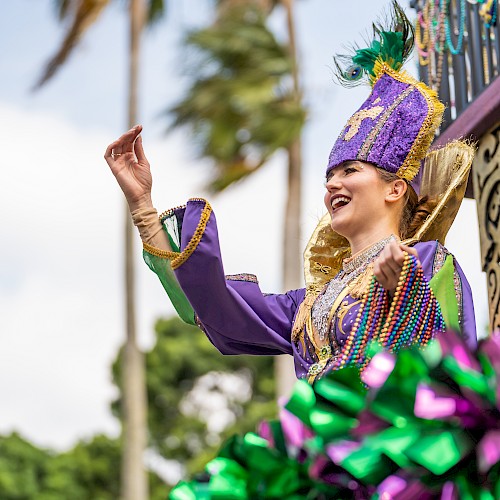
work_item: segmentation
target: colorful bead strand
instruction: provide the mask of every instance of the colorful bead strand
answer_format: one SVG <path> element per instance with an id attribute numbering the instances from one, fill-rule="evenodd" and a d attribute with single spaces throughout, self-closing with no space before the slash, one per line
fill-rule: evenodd
<path id="1" fill-rule="evenodd" d="M 395 353 L 404 347 L 416 344 L 424 347 L 434 335 L 445 330 L 445 326 L 439 305 L 425 279 L 422 269 L 414 255 L 405 254 L 402 269 L 394 295 L 389 305 L 389 294 L 373 277 L 368 290 L 364 297 L 350 335 L 346 341 L 335 367 L 340 368 L 350 365 L 357 365 L 362 371 L 368 362 L 365 351 L 370 341 L 377 341 L 383 348 Z"/>

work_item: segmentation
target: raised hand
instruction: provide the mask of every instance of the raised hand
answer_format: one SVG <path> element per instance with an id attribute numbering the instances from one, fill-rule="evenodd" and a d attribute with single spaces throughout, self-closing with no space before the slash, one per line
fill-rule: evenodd
<path id="1" fill-rule="evenodd" d="M 418 258 L 418 253 L 415 248 L 404 245 L 392 239 L 385 247 L 377 258 L 374 263 L 374 274 L 378 282 L 387 290 L 391 293 L 395 292 L 403 265 L 405 256 L 405 252 L 414 255 Z"/>
<path id="2" fill-rule="evenodd" d="M 152 180 L 149 163 L 144 153 L 141 136 L 142 126 L 137 125 L 107 147 L 104 157 L 122 190 L 132 211 L 138 208 L 144 208 L 152 206 L 151 196 Z"/>

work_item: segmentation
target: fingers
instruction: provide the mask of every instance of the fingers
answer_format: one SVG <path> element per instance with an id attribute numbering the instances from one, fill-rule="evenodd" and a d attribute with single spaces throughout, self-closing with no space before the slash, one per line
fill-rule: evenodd
<path id="1" fill-rule="evenodd" d="M 134 143 L 137 137 L 142 130 L 142 125 L 137 125 L 125 133 L 118 139 L 109 145 L 106 150 L 104 156 L 109 166 L 111 162 L 116 159 L 113 155 L 119 155 L 130 152 L 134 152 Z"/>
<path id="2" fill-rule="evenodd" d="M 402 266 L 404 262 L 405 255 L 403 250 L 401 249 L 399 244 L 395 240 L 391 240 L 389 244 L 386 247 L 387 251 L 387 255 L 386 262 L 394 271 L 399 273 Z"/>
<path id="3" fill-rule="evenodd" d="M 385 288 L 388 289 L 389 285 L 391 281 L 391 277 L 386 273 L 387 269 L 384 269 L 384 267 L 380 262 L 378 259 L 374 262 L 374 269 L 373 269 L 375 277 L 380 284 Z"/>
<path id="4" fill-rule="evenodd" d="M 399 245 L 401 249 L 411 255 L 413 255 L 416 257 L 417 257 L 418 262 L 420 265 L 419 256 L 417 250 L 413 247 L 406 246 L 406 245 L 401 244 Z"/>
<path id="5" fill-rule="evenodd" d="M 405 257 L 405 252 L 414 255 L 418 258 L 418 253 L 414 248 L 399 244 L 399 243 L 393 240 L 388 243 L 374 263 L 374 274 L 377 280 L 388 291 L 392 292 L 396 289 L 404 261 Z"/>
<path id="6" fill-rule="evenodd" d="M 139 163 L 149 164 L 144 152 L 142 140 L 142 137 L 143 136 L 139 135 L 136 140 L 134 144 L 134 149 L 137 159 Z"/>
<path id="7" fill-rule="evenodd" d="M 386 246 L 374 263 L 374 273 L 376 278 L 384 288 L 391 290 L 396 286 L 402 266 L 399 263 L 399 250 L 397 247 L 393 249 L 391 243 Z M 402 251 L 401 252 L 404 260 L 404 255 Z"/>

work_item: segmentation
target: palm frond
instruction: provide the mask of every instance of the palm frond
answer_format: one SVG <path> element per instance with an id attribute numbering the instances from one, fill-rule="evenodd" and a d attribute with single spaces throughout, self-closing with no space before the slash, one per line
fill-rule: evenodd
<path id="1" fill-rule="evenodd" d="M 148 0 L 147 11 L 147 24 L 152 25 L 159 21 L 166 13 L 166 3 L 162 0 Z"/>
<path id="2" fill-rule="evenodd" d="M 60 15 L 67 17 L 71 11 L 73 16 L 60 48 L 56 53 L 49 61 L 45 67 L 40 78 L 35 85 L 34 89 L 39 88 L 54 76 L 57 71 L 68 58 L 79 41 L 88 28 L 94 23 L 105 8 L 110 2 L 110 0 L 80 0 L 74 10 L 69 9 L 69 3 L 63 0 L 60 3 Z"/>
<path id="3" fill-rule="evenodd" d="M 279 149 L 288 147 L 299 135 L 305 120 L 306 113 L 294 92 L 291 83 L 292 64 L 286 48 L 280 45 L 266 26 L 263 17 L 242 18 L 234 15 L 224 17 L 211 27 L 191 34 L 187 41 L 196 54 L 195 65 L 191 65 L 188 74 L 192 75 L 192 83 L 185 97 L 169 111 L 174 118 L 173 127 L 185 126 L 189 128 L 200 156 L 211 158 L 214 163 L 214 173 L 208 187 L 211 191 L 218 192 L 254 173 Z"/>

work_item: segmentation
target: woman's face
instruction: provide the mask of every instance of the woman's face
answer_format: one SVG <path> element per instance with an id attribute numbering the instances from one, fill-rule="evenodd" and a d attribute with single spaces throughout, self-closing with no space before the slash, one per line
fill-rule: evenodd
<path id="1" fill-rule="evenodd" d="M 326 183 L 325 204 L 331 216 L 333 230 L 349 239 L 351 235 L 359 234 L 371 230 L 382 221 L 387 220 L 386 196 L 391 192 L 391 185 L 383 181 L 377 172 L 376 167 L 367 163 L 356 161 L 350 161 L 337 166 L 329 172 Z"/>

